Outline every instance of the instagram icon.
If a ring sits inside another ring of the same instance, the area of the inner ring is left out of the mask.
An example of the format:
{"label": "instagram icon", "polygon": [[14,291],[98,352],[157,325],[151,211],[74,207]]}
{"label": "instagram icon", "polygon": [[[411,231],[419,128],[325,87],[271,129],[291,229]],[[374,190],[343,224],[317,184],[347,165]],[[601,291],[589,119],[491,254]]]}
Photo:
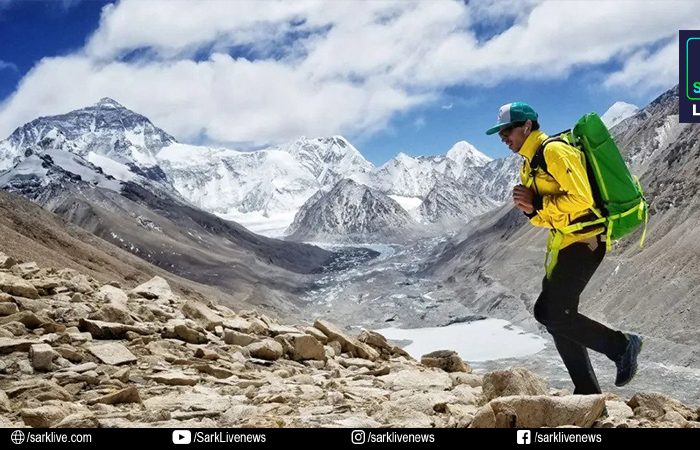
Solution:
{"label": "instagram icon", "polygon": [[365,431],[363,430],[353,430],[351,434],[351,442],[354,444],[364,444],[365,442]]}

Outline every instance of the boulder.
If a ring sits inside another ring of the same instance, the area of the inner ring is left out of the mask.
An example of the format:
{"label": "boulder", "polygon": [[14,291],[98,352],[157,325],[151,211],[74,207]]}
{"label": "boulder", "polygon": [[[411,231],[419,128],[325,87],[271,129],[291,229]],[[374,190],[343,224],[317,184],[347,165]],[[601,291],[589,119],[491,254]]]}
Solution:
{"label": "boulder", "polygon": [[447,372],[458,372],[471,373],[471,367],[463,361],[457,352],[450,350],[440,350],[432,352],[421,357],[421,364],[427,367],[433,367],[441,369]]}
{"label": "boulder", "polygon": [[281,358],[284,352],[282,345],[274,340],[269,338],[258,342],[252,343],[245,347],[249,352],[251,356],[256,358],[273,361]]}
{"label": "boulder", "polygon": [[33,344],[30,348],[29,355],[33,368],[37,370],[46,371],[51,369],[53,361],[60,356],[49,344]]}
{"label": "boulder", "polygon": [[485,405],[478,411],[470,425],[471,428],[528,428],[574,426],[588,428],[601,416],[605,407],[605,397],[601,395],[575,395],[556,397],[541,395],[524,396],[518,395],[496,398]]}
{"label": "boulder", "polygon": [[673,411],[678,412],[685,420],[697,420],[699,415],[689,407],[674,399],[666,395],[659,393],[649,392],[651,393],[637,393],[627,402],[628,406],[633,410],[635,415],[652,420],[659,420],[667,413]]}
{"label": "boulder", "polygon": [[322,320],[317,320],[314,324],[314,326],[323,332],[327,336],[329,341],[339,341],[342,347],[342,351],[351,353],[355,356],[371,360],[376,360],[379,356],[378,351],[368,345],[361,342],[357,339],[346,335],[338,328],[329,322]]}
{"label": "boulder", "polygon": [[201,325],[205,329],[209,331],[214,331],[215,327],[223,325],[223,319],[215,312],[203,303],[188,299],[182,307],[182,311],[185,316],[186,317],[193,320]]}
{"label": "boulder", "polygon": [[547,389],[544,380],[527,369],[523,368],[516,368],[499,371],[496,371],[485,374],[483,378],[483,392],[488,402],[489,401],[498,397],[518,395],[547,395]]}
{"label": "boulder", "polygon": [[124,364],[136,361],[137,359],[124,345],[117,343],[107,343],[109,344],[93,345],[88,348],[89,352],[106,364],[113,365],[117,365]]}

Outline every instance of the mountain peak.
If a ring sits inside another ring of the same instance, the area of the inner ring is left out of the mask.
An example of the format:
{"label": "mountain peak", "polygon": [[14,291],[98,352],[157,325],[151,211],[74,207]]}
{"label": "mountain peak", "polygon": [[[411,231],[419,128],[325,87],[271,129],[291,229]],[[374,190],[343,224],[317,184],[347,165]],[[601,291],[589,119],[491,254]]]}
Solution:
{"label": "mountain peak", "polygon": [[638,112],[639,108],[635,105],[620,101],[613,104],[601,117],[601,119],[608,128],[612,127]]}
{"label": "mountain peak", "polygon": [[446,154],[446,157],[458,163],[467,165],[468,166],[483,166],[492,160],[491,158],[481,152],[469,142],[462,140],[454,144]]}
{"label": "mountain peak", "polygon": [[125,109],[125,107],[116,101],[108,97],[104,97],[99,100],[100,101],[94,105],[97,107],[106,108]]}

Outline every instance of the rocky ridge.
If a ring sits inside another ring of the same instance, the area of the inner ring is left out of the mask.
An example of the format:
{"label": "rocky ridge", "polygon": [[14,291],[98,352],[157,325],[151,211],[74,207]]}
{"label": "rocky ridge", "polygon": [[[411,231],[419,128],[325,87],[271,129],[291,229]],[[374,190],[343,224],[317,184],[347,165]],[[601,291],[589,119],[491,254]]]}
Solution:
{"label": "rocky ridge", "polygon": [[0,252],[0,400],[0,426],[5,427],[511,427],[675,427],[700,428],[699,408],[692,408],[659,393],[638,393],[626,401],[612,394],[578,397],[562,391],[549,391],[544,381],[525,369],[517,368],[477,375],[455,352],[446,350],[425,355],[420,363],[376,333],[364,330],[356,337],[321,319],[310,326],[285,326],[254,310],[238,311],[177,296],[164,279],[157,276],[127,292],[115,282],[104,284],[73,269],[42,268],[33,262],[21,262]]}

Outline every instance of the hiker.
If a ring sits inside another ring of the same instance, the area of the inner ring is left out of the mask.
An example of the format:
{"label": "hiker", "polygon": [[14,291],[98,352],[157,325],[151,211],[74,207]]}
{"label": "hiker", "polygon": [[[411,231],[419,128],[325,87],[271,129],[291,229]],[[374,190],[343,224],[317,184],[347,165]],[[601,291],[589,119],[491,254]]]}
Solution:
{"label": "hiker", "polygon": [[[638,356],[643,343],[639,336],[611,329],[579,313],[579,296],[603,259],[606,252],[605,240],[605,226],[598,224],[573,233],[563,234],[556,263],[542,281],[542,290],[534,306],[534,317],[547,328],[575,386],[574,394],[597,394],[601,391],[587,351],[587,347],[604,354],[617,364],[615,386],[622,386],[630,382],[636,373]],[[595,205],[583,154],[580,150],[559,140],[542,145],[549,137],[539,129],[538,115],[531,106],[523,102],[513,102],[499,108],[497,124],[486,131],[487,136],[496,133],[512,152],[524,157],[520,175],[522,184],[515,186],[513,192],[513,204],[528,217],[532,225],[553,230],[561,229],[573,223],[591,220],[591,210]],[[544,164],[532,164],[535,158],[544,158]]]}

